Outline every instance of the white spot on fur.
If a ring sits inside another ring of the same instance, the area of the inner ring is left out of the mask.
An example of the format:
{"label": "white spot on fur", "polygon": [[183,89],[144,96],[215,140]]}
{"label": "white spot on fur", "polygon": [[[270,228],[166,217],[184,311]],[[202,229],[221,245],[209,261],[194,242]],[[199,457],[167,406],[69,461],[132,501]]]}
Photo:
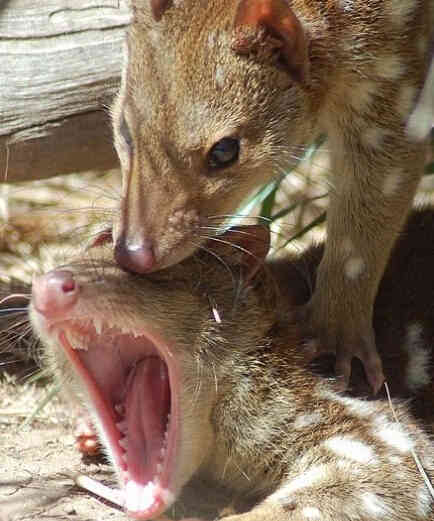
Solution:
{"label": "white spot on fur", "polygon": [[373,97],[376,93],[377,87],[375,83],[371,81],[366,80],[360,82],[354,87],[354,91],[351,100],[351,104],[354,110],[360,113],[366,110],[366,109],[372,102]]}
{"label": "white spot on fur", "polygon": [[412,344],[420,344],[423,331],[423,327],[421,323],[415,322],[414,322],[407,327],[407,342],[411,343]]}
{"label": "white spot on fur", "polygon": [[319,509],[315,507],[306,507],[302,509],[302,515],[308,519],[311,520],[321,519],[322,517],[321,513]]}
{"label": "white spot on fur", "polygon": [[223,69],[223,67],[217,64],[215,72],[215,76],[216,84],[219,89],[222,89],[224,85],[224,81],[225,77]]}
{"label": "white spot on fur", "polygon": [[425,139],[431,130],[434,117],[434,59],[432,59],[429,71],[422,91],[415,107],[409,119],[407,126],[407,133],[410,138],[415,141],[419,141]]}
{"label": "white spot on fur", "polygon": [[342,248],[342,253],[344,256],[345,257],[349,256],[354,250],[354,246],[350,237],[345,237],[342,241],[341,250]]}
{"label": "white spot on fur", "polygon": [[378,428],[373,429],[373,434],[377,436],[384,442],[388,445],[396,449],[402,453],[406,453],[412,450],[413,446],[413,442],[409,437],[402,429],[400,425],[396,423],[387,422],[386,424],[382,425]]}
{"label": "white spot on fur", "polygon": [[320,412],[315,412],[308,414],[301,414],[297,416],[293,424],[293,428],[297,430],[303,429],[307,427],[312,427],[318,424],[322,421],[322,416]]}
{"label": "white spot on fur", "polygon": [[345,271],[346,275],[349,279],[353,280],[359,277],[363,272],[365,267],[365,263],[362,258],[358,257],[352,257],[345,262]]}
{"label": "white spot on fur", "polygon": [[361,138],[364,144],[372,148],[380,148],[383,143],[385,135],[385,131],[378,127],[371,127],[362,132]]}
{"label": "white spot on fur", "polygon": [[161,36],[160,31],[153,29],[148,29],[147,34],[150,41],[154,47],[158,47],[159,46],[161,42],[160,43]]}
{"label": "white spot on fur", "polygon": [[331,401],[340,403],[346,407],[348,411],[358,417],[365,418],[377,412],[377,409],[374,403],[362,400],[341,395],[327,389],[320,392],[320,396]]}
{"label": "white spot on fur", "polygon": [[417,323],[413,323],[407,327],[407,331],[406,340],[403,347],[408,354],[408,364],[406,370],[406,382],[408,387],[411,391],[415,391],[429,384],[431,380],[430,375],[430,351],[425,348],[423,337],[423,328],[421,324]]}
{"label": "white spot on fur", "polygon": [[361,496],[362,503],[365,509],[369,514],[378,518],[384,517],[386,515],[390,515],[390,510],[383,500],[376,494],[368,492],[364,492]]}
{"label": "white spot on fur", "polygon": [[281,501],[287,500],[288,496],[298,490],[312,486],[324,480],[327,476],[326,465],[319,465],[310,468],[309,470],[299,475],[270,496],[270,499]]}
{"label": "white spot on fur", "polygon": [[407,120],[414,107],[417,90],[415,86],[411,85],[405,85],[401,87],[401,89],[397,101],[397,108],[399,112],[403,119]]}
{"label": "white spot on fur", "polygon": [[317,354],[319,346],[319,342],[318,339],[310,339],[305,341],[304,341],[302,345],[303,347],[303,352],[304,352],[306,356],[310,356],[314,357]]}
{"label": "white spot on fur", "polygon": [[390,455],[388,459],[390,463],[392,463],[394,465],[401,465],[402,463],[402,458],[399,458],[401,457],[394,455]]}
{"label": "white spot on fur", "polygon": [[406,24],[413,11],[417,4],[417,2],[406,0],[389,0],[388,5],[386,5],[387,14],[391,17],[391,21],[397,24],[402,25]]}
{"label": "white spot on fur", "polygon": [[424,484],[419,487],[417,494],[417,498],[416,511],[419,516],[423,518],[427,517],[432,510],[432,498],[425,484]]}
{"label": "white spot on fur", "polygon": [[360,463],[376,463],[376,458],[371,447],[362,442],[350,438],[345,436],[336,436],[325,441],[324,444],[327,448],[339,456],[347,458]]}
{"label": "white spot on fur", "polygon": [[398,54],[392,54],[378,59],[376,64],[375,73],[379,76],[387,80],[395,81],[401,77],[405,72],[405,68]]}
{"label": "white spot on fur", "polygon": [[382,190],[384,195],[388,197],[394,195],[397,191],[401,182],[403,173],[400,169],[396,169],[398,170],[393,171],[386,176],[384,180]]}
{"label": "white spot on fur", "polygon": [[339,3],[340,8],[345,11],[348,12],[354,11],[355,6],[354,5],[354,1],[352,0],[340,0]]}

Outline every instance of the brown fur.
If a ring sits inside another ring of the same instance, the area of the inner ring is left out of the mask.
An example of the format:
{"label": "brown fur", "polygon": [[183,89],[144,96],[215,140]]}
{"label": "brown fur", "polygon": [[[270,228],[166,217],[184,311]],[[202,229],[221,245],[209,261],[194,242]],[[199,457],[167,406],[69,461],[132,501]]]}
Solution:
{"label": "brown fur", "polygon": [[[80,297],[76,306],[68,312],[68,320],[102,320],[126,331],[158,330],[171,347],[182,374],[180,389],[183,442],[174,471],[177,495],[188,482],[204,501],[224,490],[225,502],[230,498],[237,514],[224,519],[235,521],[300,521],[312,519],[335,521],[387,519],[391,521],[434,520],[434,505],[409,450],[412,445],[430,476],[434,475],[433,445],[418,423],[431,435],[432,407],[420,411],[416,406],[432,394],[433,365],[427,366],[430,381],[419,389],[412,416],[404,405],[395,404],[402,426],[396,425],[386,399],[368,401],[339,394],[334,389],[334,383],[312,371],[306,363],[303,342],[298,326],[291,321],[294,304],[303,303],[310,295],[310,285],[322,253],[317,248],[298,258],[271,263],[268,270],[255,273],[258,262],[241,250],[222,243],[219,252],[220,260],[204,252],[166,270],[140,277],[123,272],[105,260],[111,256],[107,248],[94,248],[68,267],[80,288]],[[434,239],[434,211],[417,213],[399,242],[380,288],[375,319],[378,343],[383,353],[386,374],[393,393],[408,397],[404,374],[410,352],[403,349],[407,325],[418,323],[423,344],[408,347],[432,351],[434,307],[432,303]],[[72,371],[57,340],[57,334],[46,330],[33,307],[31,313],[34,329],[44,342],[51,366],[73,393],[88,401],[81,382]],[[123,345],[91,339],[86,345],[107,368],[118,363],[116,353]],[[227,232],[228,242],[248,247],[262,255],[246,228],[244,234]],[[210,307],[210,300],[221,315],[221,323],[216,322]],[[64,332],[69,327],[63,319],[60,327]],[[177,512],[184,512],[182,503]]]}
{"label": "brown fur", "polygon": [[[319,271],[317,289],[306,309],[307,326],[320,338],[322,347],[337,353],[337,371],[347,379],[352,355],[362,359],[374,390],[382,383],[381,365],[376,354],[372,323],[373,302],[392,246],[404,222],[423,168],[426,143],[410,139],[406,125],[427,73],[431,57],[429,43],[433,36],[434,6],[431,0],[251,0],[227,0],[155,2],[132,0],[135,16],[128,38],[128,53],[120,93],[113,110],[115,142],[122,163],[124,187],[121,217],[115,228],[119,264],[133,271],[154,270],[179,262],[201,245],[254,188],[293,166],[302,146],[324,131],[328,134],[333,188],[327,222],[329,239]],[[208,169],[205,156],[213,144],[225,136],[240,138],[240,158],[234,165],[216,172]],[[130,259],[146,258],[145,267]]]}

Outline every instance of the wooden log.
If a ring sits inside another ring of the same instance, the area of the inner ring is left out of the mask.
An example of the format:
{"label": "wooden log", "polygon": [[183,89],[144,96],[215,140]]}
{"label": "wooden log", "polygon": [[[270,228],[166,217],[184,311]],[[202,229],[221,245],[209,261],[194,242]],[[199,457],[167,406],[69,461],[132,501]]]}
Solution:
{"label": "wooden log", "polygon": [[104,170],[117,166],[117,158],[112,145],[109,113],[107,109],[118,87],[122,60],[122,45],[125,29],[130,21],[131,15],[125,0],[3,0],[0,9],[0,180],[12,182],[50,177],[54,175],[89,170]]}

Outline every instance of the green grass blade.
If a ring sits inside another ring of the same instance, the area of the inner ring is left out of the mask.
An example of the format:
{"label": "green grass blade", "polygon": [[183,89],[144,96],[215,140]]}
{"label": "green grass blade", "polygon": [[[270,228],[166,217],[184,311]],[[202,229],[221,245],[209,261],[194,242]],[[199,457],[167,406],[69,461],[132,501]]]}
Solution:
{"label": "green grass blade", "polygon": [[31,424],[33,420],[54,397],[59,393],[60,389],[60,383],[55,383],[57,384],[53,384],[48,388],[44,398],[37,405],[30,415],[21,423],[19,428],[22,429]]}
{"label": "green grass blade", "polygon": [[312,221],[302,229],[287,240],[286,243],[281,247],[284,248],[291,242],[297,239],[302,236],[316,226],[325,222],[326,220],[326,213],[324,210],[317,218]]}

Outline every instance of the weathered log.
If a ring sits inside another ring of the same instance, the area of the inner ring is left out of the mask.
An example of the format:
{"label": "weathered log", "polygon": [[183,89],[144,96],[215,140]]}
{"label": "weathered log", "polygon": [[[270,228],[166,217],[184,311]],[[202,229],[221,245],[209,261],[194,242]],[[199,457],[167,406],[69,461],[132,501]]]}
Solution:
{"label": "weathered log", "polygon": [[104,170],[116,166],[117,158],[112,145],[108,106],[118,87],[122,60],[122,45],[125,29],[130,20],[130,13],[125,0],[0,0],[0,180],[11,182],[50,177],[54,175],[89,170]]}

